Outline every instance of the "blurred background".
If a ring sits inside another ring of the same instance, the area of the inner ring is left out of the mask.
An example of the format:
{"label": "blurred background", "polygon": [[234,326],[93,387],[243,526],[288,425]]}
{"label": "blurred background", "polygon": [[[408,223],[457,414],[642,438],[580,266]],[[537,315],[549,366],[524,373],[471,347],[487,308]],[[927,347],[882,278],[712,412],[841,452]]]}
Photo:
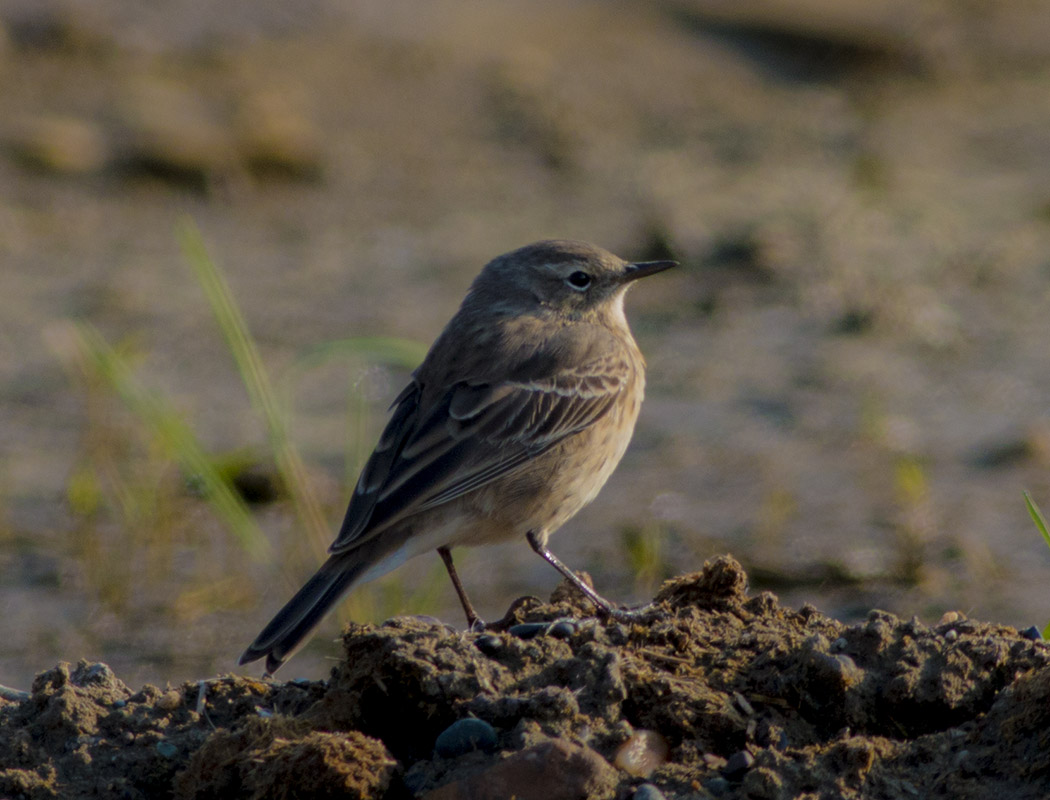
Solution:
{"label": "blurred background", "polygon": [[[948,609],[1016,626],[1044,625],[1050,617],[1050,553],[1024,508],[1023,489],[1050,508],[1050,3],[1045,0],[694,0],[476,3],[465,0],[255,2],[2,0],[0,25],[0,683],[27,688],[34,674],[62,660],[105,660],[130,684],[196,679],[232,670],[243,647],[320,561],[391,401],[487,259],[540,237],[588,239],[630,259],[678,258],[684,266],[635,288],[627,311],[649,364],[649,392],[631,449],[598,500],[552,539],[553,550],[614,599],[642,601],[666,576],[698,569],[706,557],[729,551],[747,567],[754,587],[849,621],[876,607],[934,622]],[[353,596],[281,677],[325,677],[341,621],[427,613],[462,627],[461,612],[437,556],[421,558]],[[558,576],[522,543],[456,554],[461,573],[483,616],[497,619],[519,594],[547,595]]]}

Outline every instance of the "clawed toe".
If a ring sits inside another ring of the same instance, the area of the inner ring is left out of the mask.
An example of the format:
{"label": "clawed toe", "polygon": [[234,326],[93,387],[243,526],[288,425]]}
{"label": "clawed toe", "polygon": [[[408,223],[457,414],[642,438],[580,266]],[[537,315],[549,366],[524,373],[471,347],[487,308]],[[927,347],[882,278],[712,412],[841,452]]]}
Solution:
{"label": "clawed toe", "polygon": [[641,620],[647,617],[655,608],[654,604],[650,603],[641,606],[630,608],[625,607],[605,608],[599,607],[598,611],[600,616],[605,616],[619,622],[633,622]]}

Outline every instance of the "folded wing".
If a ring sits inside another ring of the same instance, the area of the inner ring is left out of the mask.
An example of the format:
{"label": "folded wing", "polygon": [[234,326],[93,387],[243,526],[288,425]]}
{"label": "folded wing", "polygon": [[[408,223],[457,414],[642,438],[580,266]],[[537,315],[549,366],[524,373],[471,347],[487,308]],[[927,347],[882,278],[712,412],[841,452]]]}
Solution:
{"label": "folded wing", "polygon": [[335,554],[349,549],[405,517],[443,505],[509,474],[562,440],[587,428],[607,413],[625,386],[628,366],[617,358],[601,358],[587,365],[534,378],[495,382],[461,382],[454,385],[426,410],[419,406],[424,387],[415,381],[396,399],[394,411],[376,449],[363,470],[338,537],[330,549]]}

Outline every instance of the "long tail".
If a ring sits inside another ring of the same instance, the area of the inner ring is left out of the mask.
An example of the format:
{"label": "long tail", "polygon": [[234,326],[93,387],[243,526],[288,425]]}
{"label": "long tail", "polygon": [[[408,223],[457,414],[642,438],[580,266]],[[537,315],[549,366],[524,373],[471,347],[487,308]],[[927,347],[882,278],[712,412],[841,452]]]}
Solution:
{"label": "long tail", "polygon": [[286,660],[292,656],[329,610],[350,588],[373,562],[352,551],[331,556],[307,582],[275,616],[243,653],[238,662],[242,666],[266,656],[266,673],[271,676]]}

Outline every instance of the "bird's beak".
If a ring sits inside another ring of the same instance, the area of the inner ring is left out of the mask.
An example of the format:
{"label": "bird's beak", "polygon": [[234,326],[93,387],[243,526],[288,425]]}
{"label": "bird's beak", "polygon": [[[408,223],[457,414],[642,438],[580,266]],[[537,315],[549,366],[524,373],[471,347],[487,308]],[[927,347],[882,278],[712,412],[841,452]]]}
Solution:
{"label": "bird's beak", "polygon": [[678,266],[678,262],[667,260],[665,261],[657,261],[633,263],[627,265],[624,277],[624,282],[629,282]]}

